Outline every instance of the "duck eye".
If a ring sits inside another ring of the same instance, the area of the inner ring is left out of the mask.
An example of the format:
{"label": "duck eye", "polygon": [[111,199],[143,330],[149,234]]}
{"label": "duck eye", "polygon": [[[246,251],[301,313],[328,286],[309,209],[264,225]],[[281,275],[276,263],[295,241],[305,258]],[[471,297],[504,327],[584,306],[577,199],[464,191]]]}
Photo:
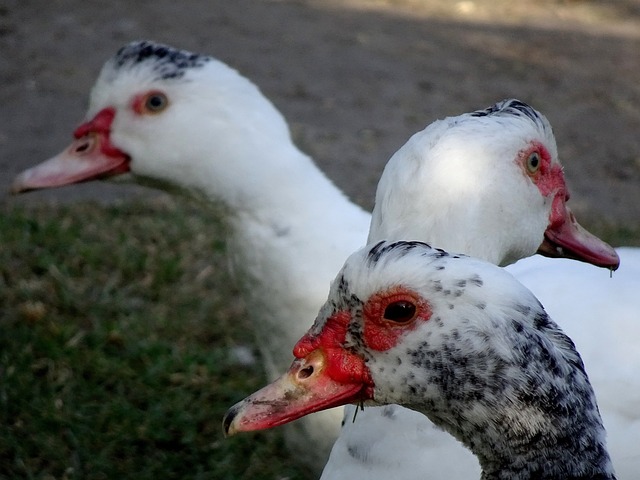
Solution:
{"label": "duck eye", "polygon": [[153,92],[148,95],[145,100],[144,107],[148,113],[158,113],[165,109],[168,105],[168,100],[167,96],[163,93],[159,92]]}
{"label": "duck eye", "polygon": [[416,314],[416,305],[408,301],[402,300],[388,304],[385,309],[383,319],[397,323],[406,323],[414,319]]}
{"label": "duck eye", "polygon": [[527,168],[528,172],[532,174],[536,173],[539,169],[541,165],[541,159],[540,154],[536,151],[537,152],[533,152],[528,156],[527,161]]}

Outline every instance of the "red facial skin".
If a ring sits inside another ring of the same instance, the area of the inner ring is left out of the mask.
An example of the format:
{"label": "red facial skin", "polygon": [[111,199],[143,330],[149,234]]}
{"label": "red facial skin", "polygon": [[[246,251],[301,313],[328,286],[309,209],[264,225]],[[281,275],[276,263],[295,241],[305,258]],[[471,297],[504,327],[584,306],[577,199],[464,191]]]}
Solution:
{"label": "red facial skin", "polygon": [[[431,316],[431,307],[416,294],[398,286],[387,291],[374,294],[366,303],[363,310],[363,315],[365,319],[363,335],[364,341],[369,349],[377,351],[385,351],[395,346],[403,335],[417,327],[418,321],[427,321]],[[388,306],[398,302],[405,302],[416,306],[415,314],[411,318],[401,321],[393,321],[385,318],[385,311]]]}
{"label": "red facial skin", "polygon": [[[566,203],[570,199],[561,167],[557,164],[552,164],[550,154],[544,146],[537,142],[532,142],[530,146],[519,154],[517,161],[525,173],[537,187],[543,197],[548,198],[553,195],[552,205],[547,228],[544,235],[544,239],[537,252],[542,255],[555,258],[569,258],[590,263],[597,266],[614,270],[618,268],[620,263],[618,255],[612,247],[584,229],[577,221]],[[540,157],[539,167],[534,171],[530,171],[527,164],[528,157],[536,151]]]}
{"label": "red facial skin", "polygon": [[[364,357],[351,350],[347,337],[348,327],[352,320],[350,312],[338,311],[327,319],[319,332],[308,333],[295,345],[294,354],[297,358],[287,374],[231,408],[223,421],[226,434],[264,429],[280,425],[317,411],[349,403],[355,403],[374,399],[374,384]],[[386,291],[375,294],[363,305],[363,317],[362,340],[368,350],[384,351],[396,346],[404,334],[416,328],[419,323],[429,321],[432,312],[429,304],[413,292],[399,286]],[[415,306],[415,313],[400,319],[389,319],[386,314],[388,306],[398,302],[408,303]]]}
{"label": "red facial skin", "polygon": [[299,359],[303,359],[316,351],[321,351],[324,357],[323,369],[325,374],[334,380],[341,383],[350,383],[368,381],[369,374],[362,358],[355,354],[348,352],[344,347],[346,339],[347,328],[351,318],[349,312],[338,312],[327,320],[322,330],[317,336],[307,333],[295,346],[293,350],[294,356]]}

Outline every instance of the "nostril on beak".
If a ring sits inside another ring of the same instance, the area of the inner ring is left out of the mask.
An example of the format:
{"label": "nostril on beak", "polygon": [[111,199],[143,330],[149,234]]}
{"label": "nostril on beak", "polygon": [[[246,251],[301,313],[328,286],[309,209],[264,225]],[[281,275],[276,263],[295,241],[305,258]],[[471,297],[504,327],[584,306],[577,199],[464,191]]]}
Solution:
{"label": "nostril on beak", "polygon": [[310,377],[313,373],[315,368],[311,365],[309,365],[304,368],[300,370],[299,370],[297,375],[298,379],[303,380]]}
{"label": "nostril on beak", "polygon": [[89,142],[83,142],[83,143],[77,146],[75,150],[77,154],[78,153],[81,153],[87,151],[89,148]]}

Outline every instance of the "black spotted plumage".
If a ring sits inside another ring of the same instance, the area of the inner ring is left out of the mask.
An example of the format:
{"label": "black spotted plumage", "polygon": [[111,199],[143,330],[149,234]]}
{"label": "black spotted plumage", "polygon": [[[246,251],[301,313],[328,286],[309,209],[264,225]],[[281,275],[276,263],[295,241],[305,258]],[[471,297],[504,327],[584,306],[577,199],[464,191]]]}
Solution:
{"label": "black spotted plumage", "polygon": [[[393,242],[391,243],[382,241],[371,248],[368,254],[368,262],[376,264],[382,256],[387,255],[391,252],[396,252],[396,254],[403,255],[418,247],[426,247],[431,248],[429,245],[423,242],[413,241],[405,241]],[[448,253],[440,249],[436,249],[440,256],[447,256]]]}
{"label": "black spotted plumage", "polygon": [[169,46],[148,41],[139,41],[130,43],[119,50],[113,59],[114,64],[119,68],[131,66],[145,62],[152,62],[152,70],[157,73],[157,79],[175,79],[182,78],[189,69],[202,67],[212,59],[206,56],[186,51],[173,48]]}
{"label": "black spotted plumage", "polygon": [[472,112],[468,115],[475,117],[498,116],[504,116],[509,115],[519,117],[525,117],[539,125],[544,130],[551,131],[551,127],[548,121],[529,105],[517,99],[506,99],[486,108]]}
{"label": "black spotted plumage", "polygon": [[529,105],[517,99],[509,99],[498,102],[491,106],[484,109],[477,110],[470,113],[471,116],[480,117],[503,113],[518,115],[524,114],[533,120],[539,119],[540,115]]}

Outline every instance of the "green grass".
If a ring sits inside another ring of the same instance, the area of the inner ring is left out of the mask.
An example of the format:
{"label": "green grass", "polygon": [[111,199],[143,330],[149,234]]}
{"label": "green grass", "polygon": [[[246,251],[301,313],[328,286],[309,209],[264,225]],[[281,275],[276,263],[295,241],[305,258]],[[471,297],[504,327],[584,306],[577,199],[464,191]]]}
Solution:
{"label": "green grass", "polygon": [[221,225],[188,202],[162,202],[118,206],[76,205],[66,207],[4,208],[0,210],[0,479],[9,479],[303,479],[312,477],[289,458],[279,430],[223,439],[220,420],[228,407],[266,383],[260,365],[243,366],[229,353],[234,346],[245,345],[255,350],[242,303],[226,271],[225,245],[220,239]]}
{"label": "green grass", "polygon": [[[227,274],[224,242],[220,234],[222,226],[192,203],[172,200],[108,207],[89,205],[28,208],[0,207],[0,479],[116,479],[120,480],[195,479],[308,479],[313,477],[289,457],[279,430],[224,439],[220,430],[221,417],[229,406],[266,383],[260,366],[242,366],[230,354],[230,348],[244,344],[255,350],[240,296]],[[588,225],[596,233],[616,245],[640,245],[640,229],[619,228],[609,225]]]}

